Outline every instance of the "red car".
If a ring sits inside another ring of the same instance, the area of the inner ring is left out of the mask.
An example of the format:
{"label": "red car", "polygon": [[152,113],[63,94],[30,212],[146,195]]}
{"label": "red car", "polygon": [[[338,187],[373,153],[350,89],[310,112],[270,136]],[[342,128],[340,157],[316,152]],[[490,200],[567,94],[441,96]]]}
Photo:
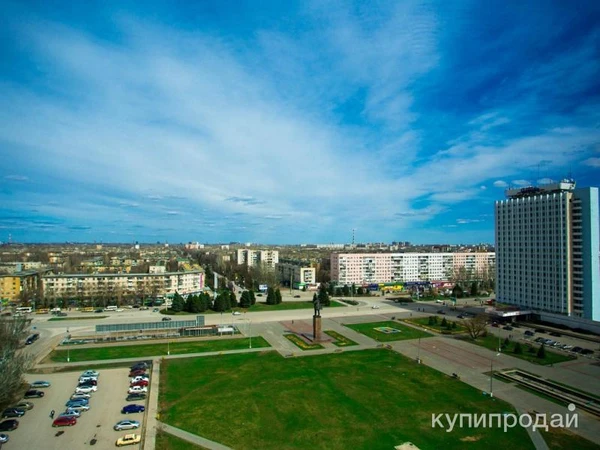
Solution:
{"label": "red car", "polygon": [[134,377],[140,375],[145,375],[146,373],[147,372],[143,369],[138,369],[140,370],[134,370],[129,373],[129,377]]}
{"label": "red car", "polygon": [[54,427],[71,426],[76,425],[77,421],[75,417],[61,416],[54,420],[52,426]]}
{"label": "red car", "polygon": [[131,387],[136,386],[148,386],[149,384],[148,380],[141,380],[134,382],[130,384]]}

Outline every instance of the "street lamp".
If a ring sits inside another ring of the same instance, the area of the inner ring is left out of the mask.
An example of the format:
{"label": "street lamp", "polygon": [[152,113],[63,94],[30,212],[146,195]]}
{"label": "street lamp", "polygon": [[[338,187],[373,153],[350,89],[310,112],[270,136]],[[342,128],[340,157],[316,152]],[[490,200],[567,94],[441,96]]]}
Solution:
{"label": "street lamp", "polygon": [[419,365],[421,361],[420,358],[420,340],[421,340],[419,336],[418,341],[418,349],[417,358],[417,362]]}
{"label": "street lamp", "polygon": [[493,364],[494,358],[500,355],[500,353],[498,353],[490,359],[490,397],[493,397]]}
{"label": "street lamp", "polygon": [[252,339],[251,326],[251,321],[250,319],[246,319],[248,322],[248,329],[249,345],[249,349],[252,349],[252,344],[251,337]]}

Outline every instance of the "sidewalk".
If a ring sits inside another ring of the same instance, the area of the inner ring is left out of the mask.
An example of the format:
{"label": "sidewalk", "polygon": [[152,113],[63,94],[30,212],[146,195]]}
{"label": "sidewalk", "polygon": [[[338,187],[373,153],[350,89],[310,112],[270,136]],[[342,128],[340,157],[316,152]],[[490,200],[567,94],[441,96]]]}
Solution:
{"label": "sidewalk", "polygon": [[[212,450],[234,450],[229,447],[188,432],[172,426],[165,424],[161,422],[157,422],[158,424],[158,428],[165,432],[173,435],[196,445]],[[143,449],[146,450],[146,447]]]}

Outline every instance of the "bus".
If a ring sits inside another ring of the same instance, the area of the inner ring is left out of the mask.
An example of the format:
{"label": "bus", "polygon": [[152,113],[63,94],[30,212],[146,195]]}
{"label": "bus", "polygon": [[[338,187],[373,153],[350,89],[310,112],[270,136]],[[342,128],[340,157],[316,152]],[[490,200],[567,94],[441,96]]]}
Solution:
{"label": "bus", "polygon": [[18,313],[31,313],[33,312],[33,308],[31,307],[18,307],[14,310]]}

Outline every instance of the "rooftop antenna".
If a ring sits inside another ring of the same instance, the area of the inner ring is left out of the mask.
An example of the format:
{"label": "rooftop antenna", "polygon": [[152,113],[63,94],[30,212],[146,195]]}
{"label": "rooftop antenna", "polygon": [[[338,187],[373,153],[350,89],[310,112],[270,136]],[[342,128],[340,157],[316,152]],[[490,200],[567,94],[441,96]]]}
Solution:
{"label": "rooftop antenna", "polygon": [[355,243],[355,230],[353,227],[352,234],[352,244],[354,247]]}

